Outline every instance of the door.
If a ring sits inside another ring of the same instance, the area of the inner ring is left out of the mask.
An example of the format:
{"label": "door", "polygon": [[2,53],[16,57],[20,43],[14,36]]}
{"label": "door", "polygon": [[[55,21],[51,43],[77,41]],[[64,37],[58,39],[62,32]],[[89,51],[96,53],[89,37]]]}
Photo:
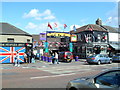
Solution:
{"label": "door", "polygon": [[105,63],[105,60],[104,55],[100,54],[100,57],[99,55],[101,62],[101,63]]}

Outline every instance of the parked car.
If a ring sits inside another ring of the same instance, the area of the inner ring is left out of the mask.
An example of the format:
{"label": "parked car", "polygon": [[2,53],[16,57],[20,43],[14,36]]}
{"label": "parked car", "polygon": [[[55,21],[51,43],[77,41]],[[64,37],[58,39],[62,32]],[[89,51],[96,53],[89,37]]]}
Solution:
{"label": "parked car", "polygon": [[120,62],[120,53],[118,53],[112,57],[113,61],[117,61]]}
{"label": "parked car", "polygon": [[73,60],[73,56],[72,52],[68,51],[64,51],[66,52],[59,52],[59,58],[58,56],[59,61],[71,62]]}
{"label": "parked car", "polygon": [[108,57],[108,55],[102,54],[93,54],[95,55],[88,56],[86,60],[87,60],[87,63],[92,64],[90,63],[95,63],[99,65],[102,63],[107,63],[111,64],[112,62],[112,58]]}
{"label": "parked car", "polygon": [[66,90],[81,90],[83,88],[117,88],[114,90],[120,90],[120,67],[115,68],[113,70],[113,68],[106,71],[106,70],[101,72],[101,73],[98,74],[93,76],[85,77],[78,78],[73,80],[69,81],[66,87]]}

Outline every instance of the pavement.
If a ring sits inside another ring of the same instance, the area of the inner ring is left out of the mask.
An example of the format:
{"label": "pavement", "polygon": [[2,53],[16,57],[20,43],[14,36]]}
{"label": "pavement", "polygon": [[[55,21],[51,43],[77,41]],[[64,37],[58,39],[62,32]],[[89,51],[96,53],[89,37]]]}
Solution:
{"label": "pavement", "polygon": [[[35,68],[48,67],[51,65],[53,65],[52,62],[48,62],[39,60],[35,60],[35,63],[24,63],[20,64],[20,66],[18,67],[23,68]],[[0,69],[10,69],[16,67],[11,63],[7,63],[9,64],[2,64],[0,65]],[[85,62],[85,59],[80,59],[77,61],[73,60],[71,63],[74,63]],[[60,62],[60,66],[61,65],[67,64],[70,65],[70,63],[68,64],[69,63]]]}

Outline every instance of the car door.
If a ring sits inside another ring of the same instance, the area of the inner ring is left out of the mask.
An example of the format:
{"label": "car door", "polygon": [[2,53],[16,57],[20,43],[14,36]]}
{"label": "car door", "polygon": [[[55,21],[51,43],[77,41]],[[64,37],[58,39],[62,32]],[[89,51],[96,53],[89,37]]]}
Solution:
{"label": "car door", "polygon": [[105,61],[105,63],[108,63],[110,60],[108,56],[109,55],[104,55]]}
{"label": "car door", "polygon": [[99,56],[102,64],[103,63],[105,62],[105,59],[103,55],[101,53],[100,56]]}
{"label": "car door", "polygon": [[120,75],[120,70],[113,70],[115,71],[111,71],[98,76],[94,79],[96,87],[99,88],[120,88],[120,79],[119,81]]}

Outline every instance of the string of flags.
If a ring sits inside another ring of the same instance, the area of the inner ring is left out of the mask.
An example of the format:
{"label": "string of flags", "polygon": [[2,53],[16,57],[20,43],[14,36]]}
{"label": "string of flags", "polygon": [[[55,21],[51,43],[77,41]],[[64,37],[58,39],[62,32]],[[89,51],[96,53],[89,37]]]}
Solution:
{"label": "string of flags", "polygon": [[[47,28],[48,27],[53,30],[53,26],[48,22]],[[57,23],[54,23],[54,28],[57,28],[58,27]],[[67,25],[68,24],[63,24],[64,29],[66,29]]]}

